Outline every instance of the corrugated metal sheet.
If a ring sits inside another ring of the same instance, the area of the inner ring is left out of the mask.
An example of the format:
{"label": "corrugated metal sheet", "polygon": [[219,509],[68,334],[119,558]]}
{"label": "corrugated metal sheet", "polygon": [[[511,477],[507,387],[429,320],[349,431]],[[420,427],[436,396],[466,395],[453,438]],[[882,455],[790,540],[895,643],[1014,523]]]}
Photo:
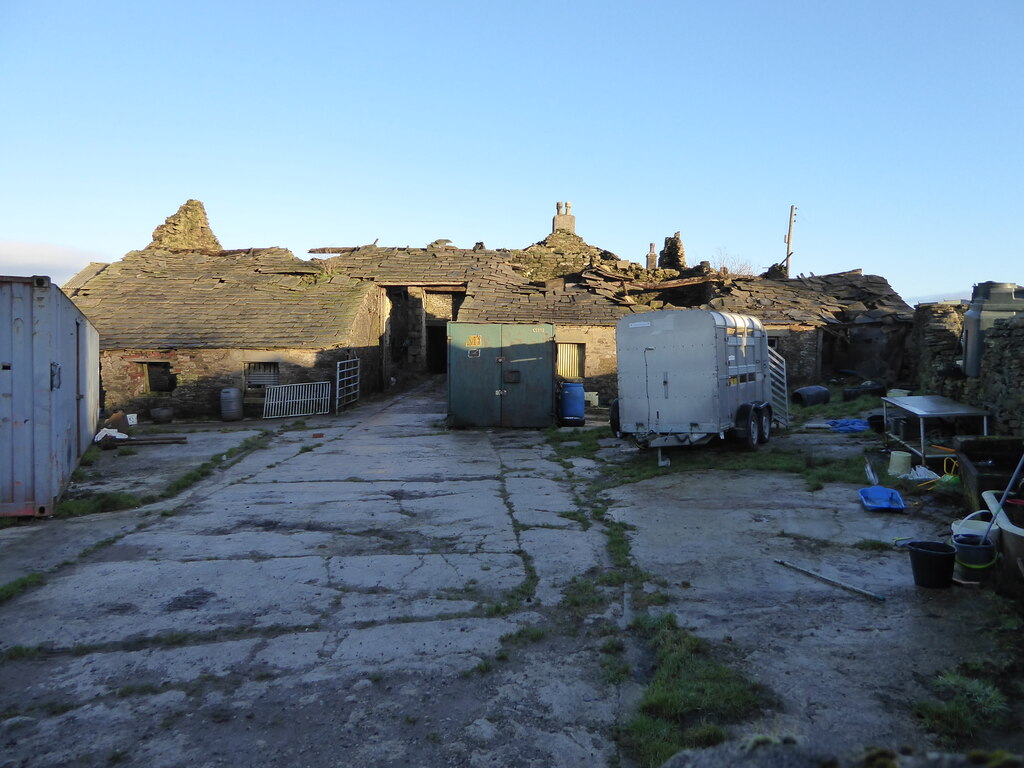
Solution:
{"label": "corrugated metal sheet", "polygon": [[567,343],[559,342],[557,346],[557,375],[564,379],[576,379],[585,377],[585,344],[579,343]]}
{"label": "corrugated metal sheet", "polygon": [[0,277],[0,516],[51,515],[55,501],[63,491],[82,453],[90,446],[97,422],[99,406],[98,333],[88,320],[48,277]]}

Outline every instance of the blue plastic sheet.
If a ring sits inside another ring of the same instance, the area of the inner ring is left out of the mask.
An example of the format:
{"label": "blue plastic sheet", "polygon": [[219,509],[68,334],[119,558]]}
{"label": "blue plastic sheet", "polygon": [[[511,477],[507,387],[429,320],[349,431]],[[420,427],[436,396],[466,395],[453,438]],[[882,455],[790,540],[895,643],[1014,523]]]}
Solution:
{"label": "blue plastic sheet", "polygon": [[833,431],[845,433],[852,433],[866,431],[869,427],[868,422],[863,419],[839,419],[835,420],[831,420],[827,422]]}

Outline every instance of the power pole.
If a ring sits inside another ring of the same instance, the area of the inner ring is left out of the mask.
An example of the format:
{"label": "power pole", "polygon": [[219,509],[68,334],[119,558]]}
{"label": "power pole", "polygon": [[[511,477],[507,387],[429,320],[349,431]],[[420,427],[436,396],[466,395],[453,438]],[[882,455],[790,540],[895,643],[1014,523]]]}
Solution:
{"label": "power pole", "polygon": [[790,275],[790,261],[793,254],[792,244],[793,232],[797,208],[795,205],[791,205],[788,232],[784,239],[787,247],[785,260],[782,262],[787,279]]}

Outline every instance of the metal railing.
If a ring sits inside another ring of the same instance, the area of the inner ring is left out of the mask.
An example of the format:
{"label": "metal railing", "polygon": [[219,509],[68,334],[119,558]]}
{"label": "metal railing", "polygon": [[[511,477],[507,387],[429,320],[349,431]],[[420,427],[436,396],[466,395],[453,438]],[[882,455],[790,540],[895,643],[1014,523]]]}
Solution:
{"label": "metal railing", "polygon": [[266,386],[263,418],[272,418],[326,414],[330,412],[331,383],[327,381],[310,383]]}
{"label": "metal railing", "polygon": [[355,402],[359,399],[360,391],[360,360],[356,358],[337,362],[336,373],[336,392],[335,413],[339,411],[342,406]]}
{"label": "metal railing", "polygon": [[779,427],[786,428],[789,424],[789,404],[786,362],[784,357],[769,346],[769,368],[771,384],[771,401],[774,419]]}

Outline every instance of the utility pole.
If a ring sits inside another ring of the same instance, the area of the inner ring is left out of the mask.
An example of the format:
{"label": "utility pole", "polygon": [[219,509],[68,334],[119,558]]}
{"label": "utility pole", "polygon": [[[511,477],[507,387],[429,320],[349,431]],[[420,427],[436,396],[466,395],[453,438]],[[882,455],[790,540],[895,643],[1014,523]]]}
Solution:
{"label": "utility pole", "polygon": [[792,243],[793,231],[796,215],[797,207],[791,204],[788,232],[784,239],[787,247],[785,260],[782,263],[787,279],[790,275],[790,261],[793,254]]}

